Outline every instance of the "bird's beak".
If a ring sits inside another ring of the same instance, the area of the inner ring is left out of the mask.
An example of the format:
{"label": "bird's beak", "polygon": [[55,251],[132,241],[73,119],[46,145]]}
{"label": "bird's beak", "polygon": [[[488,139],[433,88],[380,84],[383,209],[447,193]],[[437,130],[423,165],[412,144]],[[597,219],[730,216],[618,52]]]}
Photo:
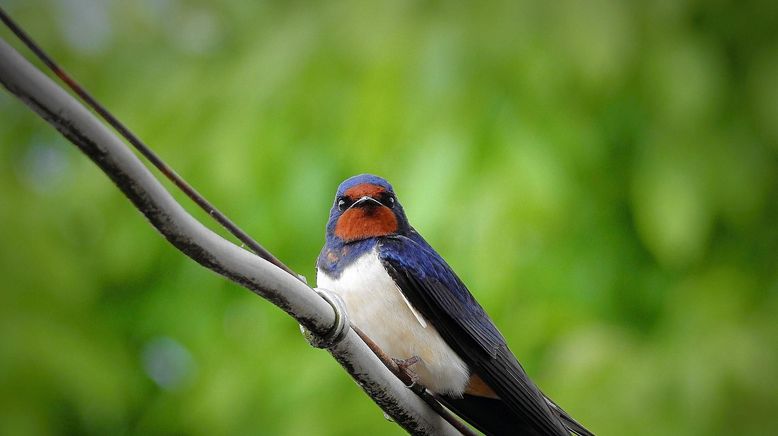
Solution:
{"label": "bird's beak", "polygon": [[369,196],[363,196],[352,204],[349,208],[360,207],[365,207],[372,206],[372,207],[379,206],[383,206],[380,202],[374,198]]}

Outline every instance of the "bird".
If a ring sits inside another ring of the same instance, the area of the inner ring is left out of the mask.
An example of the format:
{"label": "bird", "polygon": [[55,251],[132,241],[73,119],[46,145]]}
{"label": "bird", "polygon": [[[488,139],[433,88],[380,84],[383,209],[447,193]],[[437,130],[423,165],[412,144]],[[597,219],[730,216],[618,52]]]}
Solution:
{"label": "bird", "polygon": [[478,430],[488,435],[594,435],[544,395],[526,373],[492,320],[448,264],[410,224],[391,184],[381,177],[370,174],[360,174],[347,179],[339,185],[326,227],[325,243],[317,259],[317,286],[337,294],[343,301],[352,323],[365,333],[388,355],[404,367],[443,404]]}

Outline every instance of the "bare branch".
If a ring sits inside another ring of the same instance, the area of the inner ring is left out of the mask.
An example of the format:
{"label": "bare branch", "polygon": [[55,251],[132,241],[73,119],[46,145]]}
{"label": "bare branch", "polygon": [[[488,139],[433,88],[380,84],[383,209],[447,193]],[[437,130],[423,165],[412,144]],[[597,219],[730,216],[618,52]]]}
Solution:
{"label": "bare branch", "polygon": [[[336,318],[333,308],[306,285],[269,262],[227,241],[204,226],[185,211],[123,142],[110,131],[91,113],[77,101],[27,61],[4,41],[0,39],[0,82],[10,91],[79,148],[98,165],[168,241],[185,254],[202,265],[228,278],[277,305],[315,335],[326,336],[332,329]],[[351,328],[348,333],[328,350],[376,403],[403,428],[414,434],[457,434],[456,430],[392,374]]]}
{"label": "bare branch", "polygon": [[118,132],[166,177],[173,182],[176,186],[227,230],[256,254],[296,277],[304,281],[303,277],[297,274],[279,260],[235,224],[219,210],[209,202],[171,168],[149,147],[144,143],[105,108],[71,77],[33,41],[31,37],[19,26],[0,7],[0,18],[23,43],[72,90],[90,107]]}

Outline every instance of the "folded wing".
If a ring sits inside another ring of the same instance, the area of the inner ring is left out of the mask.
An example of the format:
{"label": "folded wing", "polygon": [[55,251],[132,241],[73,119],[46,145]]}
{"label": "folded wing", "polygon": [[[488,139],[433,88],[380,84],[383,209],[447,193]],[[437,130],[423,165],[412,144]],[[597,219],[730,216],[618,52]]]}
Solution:
{"label": "folded wing", "polygon": [[[546,398],[529,378],[486,313],[447,264],[418,234],[414,233],[412,238],[404,236],[395,236],[383,239],[379,245],[379,256],[386,269],[410,303],[433,325],[452,348],[489,387],[493,389],[511,416],[504,418],[516,424],[516,433],[542,435],[570,435],[557,412],[546,402]],[[487,428],[484,423],[472,422],[476,427]]]}

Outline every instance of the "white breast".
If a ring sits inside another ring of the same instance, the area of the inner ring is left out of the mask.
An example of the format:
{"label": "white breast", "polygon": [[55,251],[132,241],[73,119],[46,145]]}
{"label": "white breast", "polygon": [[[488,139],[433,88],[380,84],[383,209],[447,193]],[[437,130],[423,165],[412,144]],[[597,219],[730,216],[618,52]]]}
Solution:
{"label": "white breast", "polygon": [[335,279],[320,270],[317,275],[317,286],[339,294],[343,298],[352,322],[367,334],[391,357],[402,359],[417,356],[422,360],[411,369],[418,375],[422,384],[434,392],[447,394],[457,397],[461,396],[469,380],[469,368],[445,342],[433,326],[412,308],[379,260],[377,252],[373,250],[360,258],[345,269],[339,278]]}

